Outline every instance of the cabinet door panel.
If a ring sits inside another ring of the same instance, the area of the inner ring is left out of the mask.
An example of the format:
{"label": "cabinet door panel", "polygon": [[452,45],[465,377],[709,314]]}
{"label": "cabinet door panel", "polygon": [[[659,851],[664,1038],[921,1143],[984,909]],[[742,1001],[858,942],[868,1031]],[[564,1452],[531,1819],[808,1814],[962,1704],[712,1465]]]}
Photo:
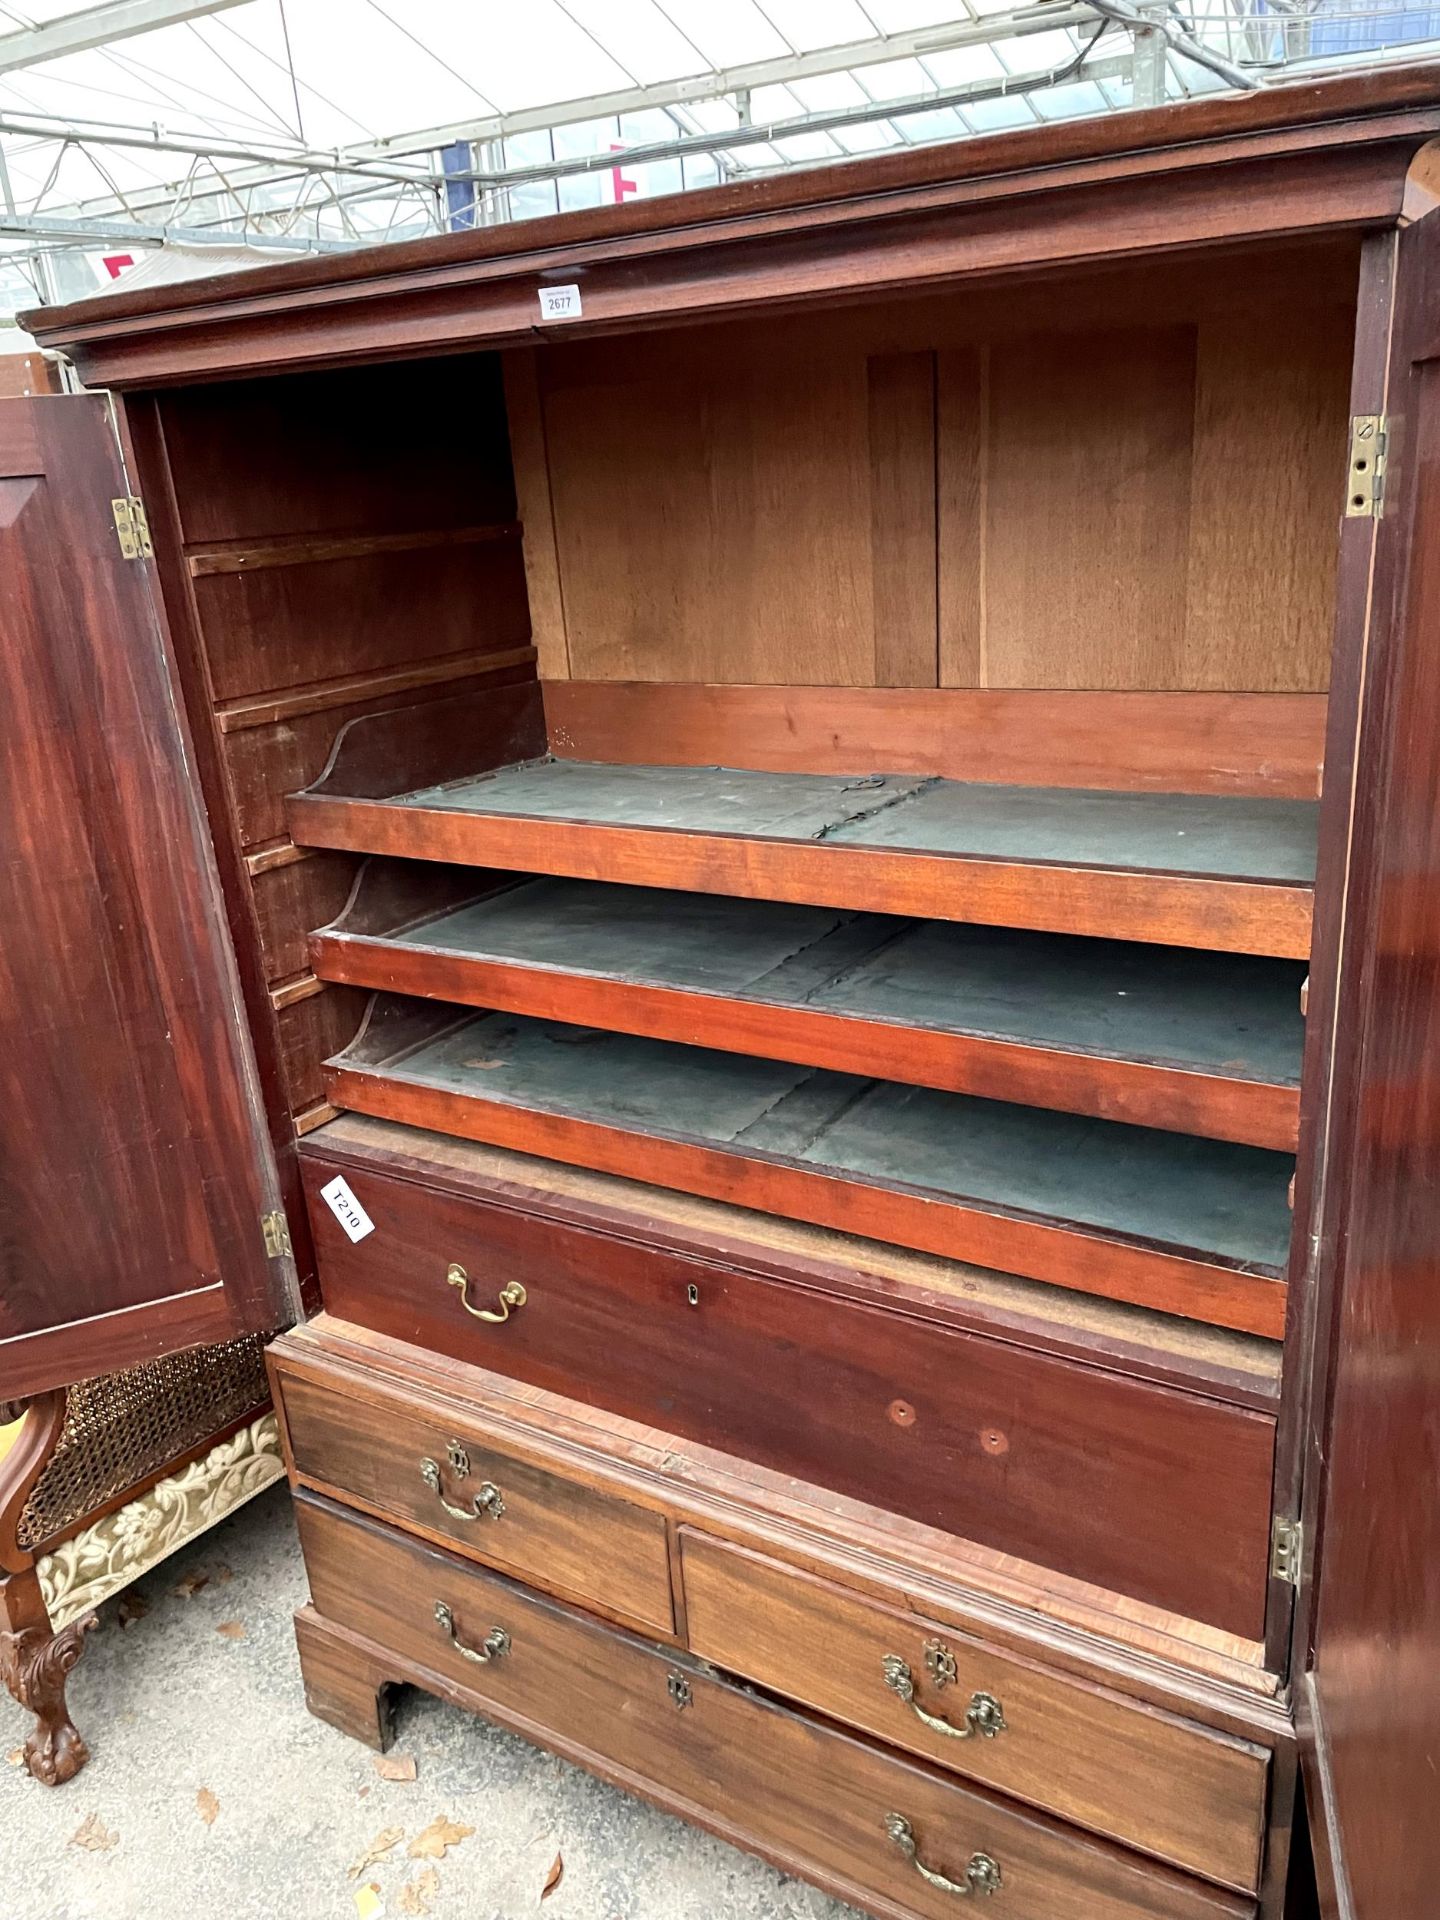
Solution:
{"label": "cabinet door panel", "polygon": [[1299,1704],[1307,1751],[1307,1789],[1327,1920],[1414,1920],[1433,1912],[1440,1872],[1436,1787],[1440,1764],[1440,1199],[1440,556],[1440,208],[1372,244],[1375,284],[1394,295],[1387,388],[1357,395],[1365,412],[1383,406],[1390,419],[1382,517],[1347,519],[1347,529],[1373,529],[1355,753],[1356,781],[1335,1029],[1336,1061],[1317,1243],[1322,1277],[1315,1445],[1307,1470],[1305,1543],[1317,1572],[1302,1596]]}
{"label": "cabinet door panel", "polygon": [[286,1320],[290,1263],[267,1258],[260,1216],[278,1203],[261,1135],[247,1038],[242,1030],[211,862],[147,564],[121,556],[111,502],[129,493],[103,398],[65,396],[0,402],[0,1161],[0,1399],[15,1399],[181,1347]]}

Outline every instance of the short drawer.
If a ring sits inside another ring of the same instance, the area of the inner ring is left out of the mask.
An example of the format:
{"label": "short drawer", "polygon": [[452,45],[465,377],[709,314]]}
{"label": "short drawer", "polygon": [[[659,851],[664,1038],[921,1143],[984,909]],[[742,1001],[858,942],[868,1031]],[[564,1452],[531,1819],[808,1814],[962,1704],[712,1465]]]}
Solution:
{"label": "short drawer", "polygon": [[[1275,1421],[1267,1414],[794,1282],[697,1259],[301,1149],[326,1307],[341,1318],[594,1405],[1253,1641],[1264,1633]],[[353,1244],[319,1191],[341,1171],[374,1227]]]}
{"label": "short drawer", "polygon": [[985,1645],[944,1626],[866,1600],[834,1585],[685,1528],[680,1536],[690,1650],[708,1661],[945,1767],[1226,1885],[1252,1892],[1258,1885],[1269,1762],[1268,1750],[1140,1705]]}
{"label": "short drawer", "polygon": [[995,1914],[1016,1920],[1249,1920],[1255,1906],[1040,1815],[1030,1815],[932,1769],[821,1724],[416,1541],[302,1497],[299,1520],[318,1622],[360,1635],[368,1670],[442,1691],[795,1871],[804,1873],[890,1920],[953,1920],[957,1892],[996,1888]]}
{"label": "short drawer", "polygon": [[675,1625],[664,1516],[607,1491],[554,1475],[473,1435],[460,1415],[438,1417],[423,1404],[380,1390],[359,1401],[282,1372],[279,1376],[284,1413],[297,1474],[305,1480],[453,1543],[463,1553],[642,1629],[668,1636]]}

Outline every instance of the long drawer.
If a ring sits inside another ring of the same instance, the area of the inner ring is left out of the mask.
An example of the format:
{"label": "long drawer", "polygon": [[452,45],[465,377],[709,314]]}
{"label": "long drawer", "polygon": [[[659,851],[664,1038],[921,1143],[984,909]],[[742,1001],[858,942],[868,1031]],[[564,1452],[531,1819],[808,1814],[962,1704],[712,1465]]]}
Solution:
{"label": "long drawer", "polygon": [[[428,1685],[531,1735],[894,1920],[950,1920],[958,1894],[993,1895],[1007,1920],[1245,1920],[1253,1905],[1045,1818],[1027,1815],[928,1766],[888,1753],[751,1693],[444,1553],[304,1496],[299,1519],[314,1603],[321,1618],[367,1642],[366,1669]],[[324,1710],[323,1684],[313,1684],[312,1700]]]}
{"label": "long drawer", "polygon": [[1254,1641],[1263,1635],[1274,1437],[1270,1415],[795,1283],[703,1261],[353,1164],[342,1173],[373,1228],[353,1242],[321,1194],[341,1169],[321,1152],[301,1150],[326,1307],[343,1319],[635,1419]]}
{"label": "long drawer", "polygon": [[674,1629],[665,1516],[610,1491],[551,1474],[478,1434],[458,1410],[439,1417],[417,1398],[372,1393],[359,1400],[290,1376],[283,1385],[284,1416],[297,1476],[411,1526],[448,1539],[458,1550],[616,1619],[665,1636]]}
{"label": "long drawer", "polygon": [[913,1614],[880,1604],[687,1527],[680,1534],[689,1649],[710,1662],[929,1760],[1227,1885],[1250,1893],[1258,1886],[1269,1764],[1268,1751],[1056,1673]]}

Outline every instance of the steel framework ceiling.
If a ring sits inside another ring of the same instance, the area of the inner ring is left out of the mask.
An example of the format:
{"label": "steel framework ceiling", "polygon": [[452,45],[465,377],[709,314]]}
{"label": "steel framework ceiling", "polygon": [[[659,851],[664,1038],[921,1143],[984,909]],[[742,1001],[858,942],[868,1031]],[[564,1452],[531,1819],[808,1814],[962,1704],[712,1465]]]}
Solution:
{"label": "steel framework ceiling", "polygon": [[1269,84],[1286,73],[1440,52],[1440,0],[934,0],[608,0],[231,0],[109,0],[79,9],[63,0],[0,1],[0,316],[39,298],[73,298],[107,285],[147,252],[171,244],[273,250],[318,251],[515,218],[1036,122],[1093,115],[1189,94]]}

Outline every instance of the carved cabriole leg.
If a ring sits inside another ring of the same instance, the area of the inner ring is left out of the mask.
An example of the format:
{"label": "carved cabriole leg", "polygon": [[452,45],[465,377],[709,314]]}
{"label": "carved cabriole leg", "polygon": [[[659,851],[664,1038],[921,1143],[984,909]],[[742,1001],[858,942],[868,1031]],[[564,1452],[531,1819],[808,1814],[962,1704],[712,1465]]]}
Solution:
{"label": "carved cabriole leg", "polygon": [[307,1705],[312,1714],[377,1751],[385,1752],[393,1737],[391,1702],[395,1681],[352,1644],[343,1630],[332,1627],[307,1606],[295,1615],[295,1628]]}
{"label": "carved cabriole leg", "polygon": [[[19,1704],[35,1715],[36,1725],[23,1747],[26,1763],[34,1778],[55,1787],[77,1775],[89,1756],[86,1747],[70,1719],[65,1698],[66,1679],[80,1657],[85,1636],[97,1625],[93,1612],[75,1620],[57,1636],[52,1632],[31,1555],[18,1541],[18,1528],[26,1501],[58,1442],[64,1424],[65,1394],[61,1390],[31,1400],[25,1425],[0,1470],[0,1678]],[[10,1417],[18,1410],[8,1403],[0,1410]]]}
{"label": "carved cabriole leg", "polygon": [[84,1637],[99,1624],[93,1611],[72,1622],[57,1635],[47,1625],[0,1632],[0,1678],[18,1702],[36,1716],[36,1725],[24,1745],[25,1762],[32,1776],[47,1786],[60,1786],[74,1777],[88,1761],[88,1749],[69,1716],[65,1695],[66,1679],[82,1654]]}

